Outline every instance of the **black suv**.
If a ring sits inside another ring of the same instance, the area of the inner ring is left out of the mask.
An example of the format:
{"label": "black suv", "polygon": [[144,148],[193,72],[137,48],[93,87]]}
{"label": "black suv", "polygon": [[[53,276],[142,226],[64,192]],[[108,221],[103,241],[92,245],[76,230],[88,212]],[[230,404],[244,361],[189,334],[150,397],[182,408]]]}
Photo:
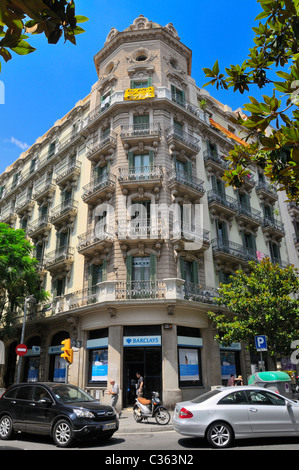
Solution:
{"label": "black suv", "polygon": [[94,399],[89,395],[74,385],[55,383],[40,383],[36,382],[13,385],[7,389],[0,399],[0,439],[5,440],[12,438],[14,431],[19,431],[39,434],[50,435],[58,447],[66,447],[70,445],[74,438],[90,438],[97,437],[108,439],[116,432],[119,426],[115,411],[112,407],[104,405]]}

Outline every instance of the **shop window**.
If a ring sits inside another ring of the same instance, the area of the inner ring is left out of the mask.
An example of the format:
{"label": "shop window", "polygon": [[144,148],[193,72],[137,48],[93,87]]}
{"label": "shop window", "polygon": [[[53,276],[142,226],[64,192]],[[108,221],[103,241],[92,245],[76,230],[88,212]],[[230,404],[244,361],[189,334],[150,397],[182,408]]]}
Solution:
{"label": "shop window", "polygon": [[89,349],[89,357],[88,380],[89,385],[97,384],[96,385],[105,387],[107,386],[108,368],[108,328],[92,330],[89,335],[89,339],[87,342],[87,349]]}
{"label": "shop window", "polygon": [[183,327],[178,326],[177,329],[178,351],[179,373],[179,386],[182,387],[198,386],[202,385],[202,378],[201,355],[202,340],[201,338],[199,329]]}

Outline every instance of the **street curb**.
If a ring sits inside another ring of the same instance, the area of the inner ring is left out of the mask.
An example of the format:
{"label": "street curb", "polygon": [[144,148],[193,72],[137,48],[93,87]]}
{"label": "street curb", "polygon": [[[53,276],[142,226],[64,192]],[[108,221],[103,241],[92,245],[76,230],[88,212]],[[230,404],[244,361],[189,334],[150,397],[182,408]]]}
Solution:
{"label": "street curb", "polygon": [[149,420],[140,422],[140,423],[136,422],[133,416],[132,410],[127,409],[122,412],[121,418],[119,418],[119,428],[117,433],[138,433],[140,434],[145,433],[149,433],[167,431],[173,431],[174,429],[172,423],[172,412],[171,415],[171,419],[167,425],[158,425],[153,417],[147,419]]}
{"label": "street curb", "polygon": [[140,433],[138,434],[146,433],[151,432],[149,433],[158,432],[173,431],[174,429],[172,425],[161,425],[153,426],[149,424],[148,426],[142,426],[138,427],[138,422],[136,426],[137,427],[126,426],[128,427],[121,427],[121,424],[117,432],[118,433]]}

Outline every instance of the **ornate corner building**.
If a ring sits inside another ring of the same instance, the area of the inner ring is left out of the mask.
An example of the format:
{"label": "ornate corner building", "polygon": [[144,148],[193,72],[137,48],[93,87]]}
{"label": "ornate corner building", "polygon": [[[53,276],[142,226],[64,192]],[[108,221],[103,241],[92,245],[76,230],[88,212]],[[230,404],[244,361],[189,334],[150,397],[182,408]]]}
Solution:
{"label": "ornate corner building", "polygon": [[[223,158],[241,137],[239,129],[230,122],[233,111],[199,88],[191,76],[191,50],[183,44],[171,22],[163,27],[140,16],[122,33],[112,28],[103,47],[93,58],[98,78],[89,95],[80,101],[9,168],[0,177],[0,220],[16,228],[23,228],[35,247],[35,257],[39,259],[40,284],[53,295],[51,304],[38,306],[27,318],[25,342],[29,350],[23,361],[22,376],[23,381],[45,380],[65,381],[66,367],[60,356],[61,341],[68,337],[72,339],[74,362],[69,368],[69,380],[105,401],[104,391],[112,377],[120,384],[122,406],[133,404],[137,371],[145,378],[145,394],[158,389],[165,404],[172,406],[178,401],[191,398],[218,384],[225,383],[231,373],[249,375],[259,358],[251,356],[237,343],[226,349],[214,341],[214,332],[206,312],[215,308],[218,283],[224,283],[237,268],[248,270],[248,262],[268,256],[277,263],[298,263],[298,239],[292,234],[298,232],[298,208],[286,205],[255,167],[241,191],[225,186],[221,177],[227,165]],[[17,336],[5,344],[5,365],[0,366],[0,381],[5,387],[15,380]]]}

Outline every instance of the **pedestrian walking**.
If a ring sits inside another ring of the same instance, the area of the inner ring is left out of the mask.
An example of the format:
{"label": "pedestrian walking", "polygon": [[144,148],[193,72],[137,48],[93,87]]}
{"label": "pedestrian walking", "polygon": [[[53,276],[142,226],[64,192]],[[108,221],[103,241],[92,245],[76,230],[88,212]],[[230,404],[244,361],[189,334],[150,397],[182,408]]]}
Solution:
{"label": "pedestrian walking", "polygon": [[[119,396],[119,387],[117,383],[113,380],[110,380],[110,383],[112,387],[112,389],[108,391],[108,394],[111,395],[110,402],[110,406],[112,406],[116,411],[117,413],[117,404]],[[122,413],[119,410],[119,415],[118,417],[120,418]]]}
{"label": "pedestrian walking", "polygon": [[143,378],[139,372],[136,373],[137,380],[138,378],[137,387],[137,397],[143,397]]}
{"label": "pedestrian walking", "polygon": [[242,375],[239,375],[235,380],[235,385],[238,386],[243,386],[243,380]]}
{"label": "pedestrian walking", "polygon": [[227,386],[234,386],[235,384],[235,378],[234,374],[231,374],[230,378],[228,379]]}

